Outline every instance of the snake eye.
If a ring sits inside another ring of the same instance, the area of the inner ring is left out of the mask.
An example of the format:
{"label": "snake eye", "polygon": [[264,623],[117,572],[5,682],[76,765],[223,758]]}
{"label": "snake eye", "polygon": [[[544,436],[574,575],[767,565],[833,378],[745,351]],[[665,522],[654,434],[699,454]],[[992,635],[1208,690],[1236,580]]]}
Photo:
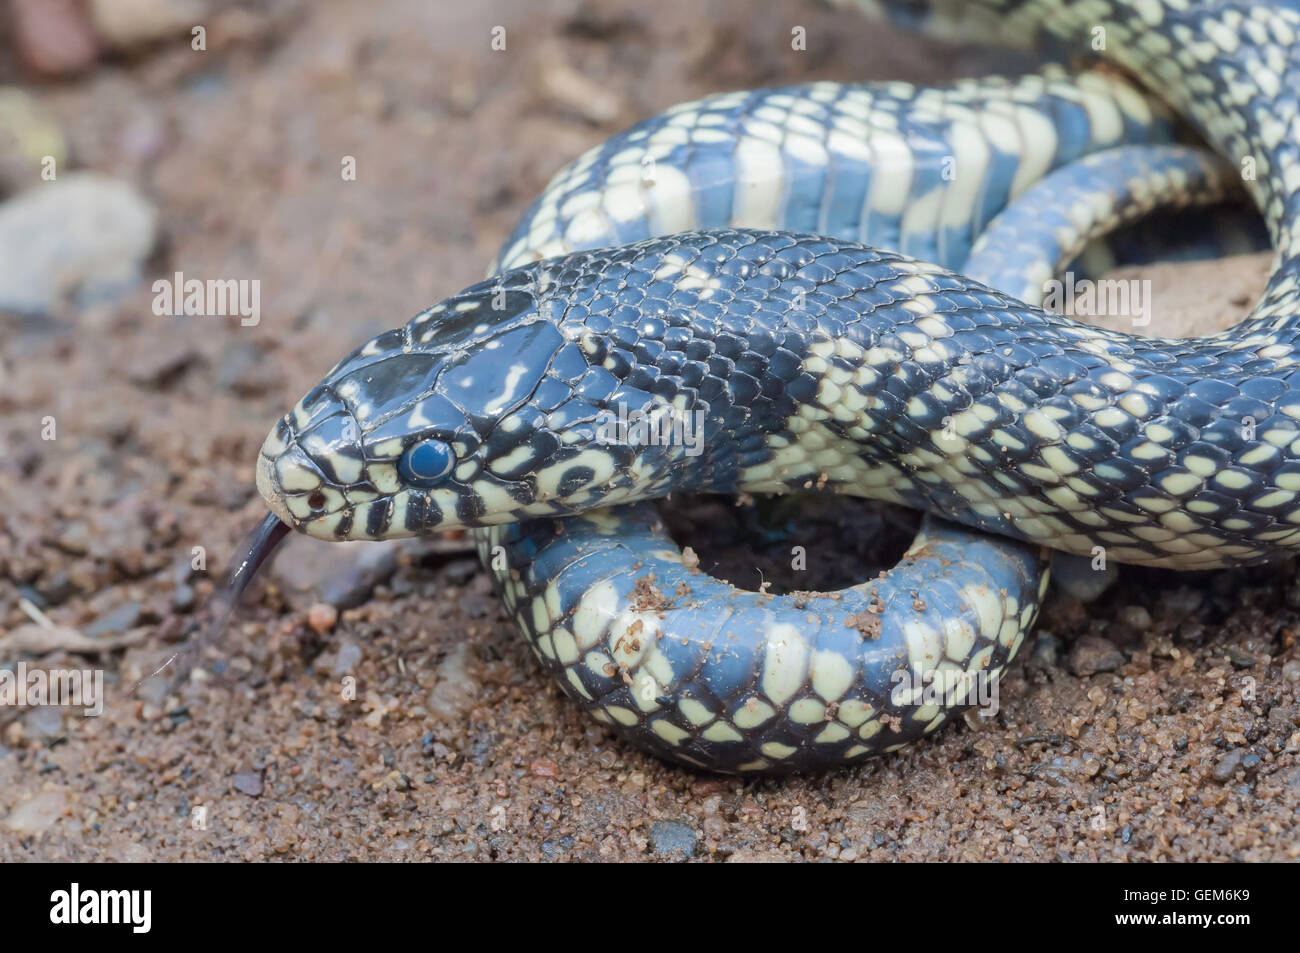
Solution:
{"label": "snake eye", "polygon": [[450,446],[443,442],[435,439],[427,439],[417,443],[406,449],[398,463],[399,476],[408,483],[421,487],[431,487],[442,481],[451,471],[456,461],[455,456]]}

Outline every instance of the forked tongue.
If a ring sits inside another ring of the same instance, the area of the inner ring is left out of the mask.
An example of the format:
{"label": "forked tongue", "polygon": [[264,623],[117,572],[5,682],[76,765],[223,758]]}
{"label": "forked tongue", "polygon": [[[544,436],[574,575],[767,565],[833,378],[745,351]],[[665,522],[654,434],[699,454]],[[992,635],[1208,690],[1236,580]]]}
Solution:
{"label": "forked tongue", "polygon": [[243,556],[232,567],[223,585],[214,593],[211,603],[215,608],[215,614],[205,630],[185,642],[154,671],[135,685],[133,691],[150,679],[161,676],[167,669],[172,668],[172,687],[178,686],[192,670],[204,648],[217,642],[224,631],[241,597],[260,567],[264,564],[280,542],[290,531],[290,527],[273,514],[268,514],[250,535],[243,547]]}

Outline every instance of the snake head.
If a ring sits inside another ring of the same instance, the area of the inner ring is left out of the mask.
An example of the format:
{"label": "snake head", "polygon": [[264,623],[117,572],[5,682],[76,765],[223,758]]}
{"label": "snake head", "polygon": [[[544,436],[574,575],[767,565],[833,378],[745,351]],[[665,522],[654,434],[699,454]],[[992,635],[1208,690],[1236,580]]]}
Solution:
{"label": "snake head", "polygon": [[605,445],[599,429],[613,407],[640,409],[664,403],[664,397],[638,389],[627,362],[610,364],[608,341],[565,314],[569,301],[540,294],[529,268],[474,286],[413,318],[406,326],[377,336],[340,362],[277,423],[262,445],[257,464],[257,486],[273,512],[291,527],[323,539],[387,539],[458,528],[514,522],[528,517],[569,515],[599,505],[662,494],[672,471],[672,448]]}

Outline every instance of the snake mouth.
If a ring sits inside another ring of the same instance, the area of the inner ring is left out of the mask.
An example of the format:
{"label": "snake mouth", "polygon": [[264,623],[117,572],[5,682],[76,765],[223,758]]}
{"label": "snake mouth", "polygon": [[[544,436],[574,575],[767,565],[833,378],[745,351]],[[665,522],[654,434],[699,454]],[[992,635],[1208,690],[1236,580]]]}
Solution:
{"label": "snake mouth", "polygon": [[348,518],[353,509],[346,496],[347,488],[332,486],[311,459],[297,444],[285,439],[278,428],[268,436],[259,453],[255,467],[255,477],[257,489],[274,516],[291,529],[326,539],[338,538],[336,531],[340,523]]}
{"label": "snake mouth", "polygon": [[265,455],[259,454],[256,466],[256,486],[268,507],[278,520],[289,527],[296,527],[297,522],[290,511],[284,496],[277,484],[274,473],[272,461]]}

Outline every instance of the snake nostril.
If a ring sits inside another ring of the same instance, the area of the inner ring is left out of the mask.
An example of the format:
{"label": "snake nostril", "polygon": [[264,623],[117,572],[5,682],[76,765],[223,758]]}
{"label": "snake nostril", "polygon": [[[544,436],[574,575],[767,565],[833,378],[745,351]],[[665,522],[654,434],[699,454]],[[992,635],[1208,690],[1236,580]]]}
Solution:
{"label": "snake nostril", "polygon": [[313,510],[320,510],[325,506],[326,500],[325,494],[321,490],[316,490],[309,495],[306,501],[309,507]]}

